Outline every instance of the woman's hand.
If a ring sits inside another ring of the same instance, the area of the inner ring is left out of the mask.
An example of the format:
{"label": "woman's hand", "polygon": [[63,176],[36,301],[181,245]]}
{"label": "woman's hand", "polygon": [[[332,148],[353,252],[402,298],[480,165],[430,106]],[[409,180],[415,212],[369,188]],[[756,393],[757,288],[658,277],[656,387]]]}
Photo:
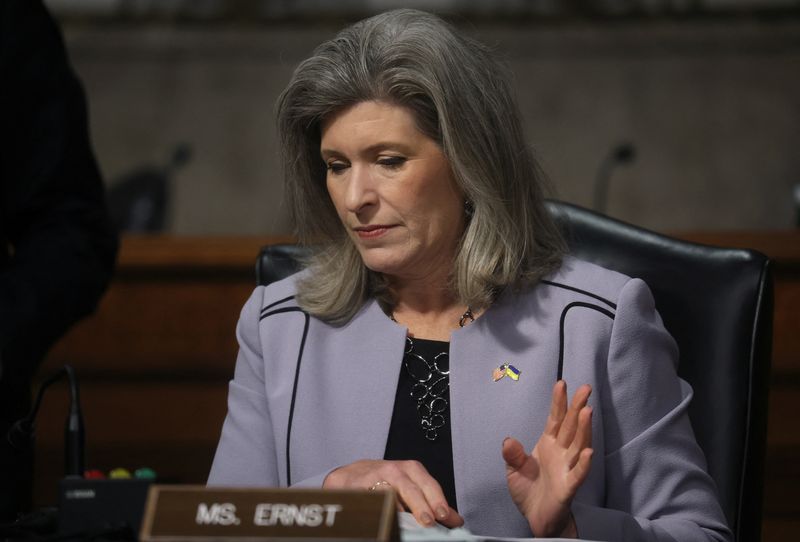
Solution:
{"label": "woman's hand", "polygon": [[505,439],[502,448],[502,454],[507,466],[507,484],[513,500],[528,521],[534,534],[538,537],[577,537],[577,530],[570,508],[571,502],[578,489],[588,476],[592,454],[591,443],[591,407],[586,405],[592,388],[587,385],[580,386],[574,395],[571,406],[567,409],[567,394],[565,382],[560,380],[554,385],[550,412],[544,432],[530,455],[526,454],[520,442],[512,438]]}
{"label": "woman's hand", "polygon": [[401,505],[410,512],[422,526],[432,526],[436,521],[448,527],[458,527],[464,524],[463,518],[449,506],[438,482],[432,477],[421,463],[417,461],[361,460],[335,469],[327,476],[323,484],[324,489],[386,489],[388,484],[397,493]]}

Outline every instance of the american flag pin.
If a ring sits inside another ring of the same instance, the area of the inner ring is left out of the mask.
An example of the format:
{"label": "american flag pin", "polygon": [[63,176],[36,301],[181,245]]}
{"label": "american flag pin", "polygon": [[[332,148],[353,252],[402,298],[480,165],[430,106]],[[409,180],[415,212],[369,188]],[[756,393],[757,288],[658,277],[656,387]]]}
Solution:
{"label": "american flag pin", "polygon": [[493,381],[496,382],[500,380],[506,376],[507,372],[507,368],[508,364],[503,364],[493,370],[492,377]]}

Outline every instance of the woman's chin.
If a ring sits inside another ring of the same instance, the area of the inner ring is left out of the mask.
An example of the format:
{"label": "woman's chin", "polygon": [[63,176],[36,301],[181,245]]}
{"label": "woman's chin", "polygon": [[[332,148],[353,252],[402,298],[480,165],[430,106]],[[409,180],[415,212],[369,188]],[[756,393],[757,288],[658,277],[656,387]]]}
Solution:
{"label": "woman's chin", "polygon": [[372,253],[372,251],[362,251],[361,254],[364,265],[373,272],[391,276],[396,274],[403,269],[402,261],[400,261],[396,258],[391,258]]}
{"label": "woman's chin", "polygon": [[383,274],[389,276],[396,274],[396,266],[382,262],[373,262],[365,260],[364,259],[364,263],[367,268],[374,272]]}

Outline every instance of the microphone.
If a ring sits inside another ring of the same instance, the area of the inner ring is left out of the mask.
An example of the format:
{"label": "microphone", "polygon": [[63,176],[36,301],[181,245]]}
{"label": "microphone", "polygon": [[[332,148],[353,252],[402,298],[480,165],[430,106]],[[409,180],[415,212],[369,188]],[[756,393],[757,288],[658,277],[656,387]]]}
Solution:
{"label": "microphone", "polygon": [[636,157],[636,151],[634,145],[628,142],[617,145],[603,160],[598,169],[595,179],[593,206],[596,211],[605,214],[607,205],[607,199],[611,176],[612,171],[617,165],[628,164],[634,161]]}
{"label": "microphone", "polygon": [[[65,475],[59,484],[59,505],[57,511],[57,535],[46,540],[137,540],[149,487],[155,478],[154,472],[139,468],[134,479],[100,479],[90,476],[84,478],[85,466],[84,459],[85,437],[84,423],[80,406],[78,381],[73,367],[66,365],[43,381],[38,391],[31,411],[23,418],[17,421],[7,433],[7,438],[12,447],[23,453],[32,453],[35,437],[35,421],[46,390],[65,376],[68,380],[70,401],[64,434]],[[33,524],[21,524],[17,522],[14,536],[37,539],[41,537],[32,536]],[[0,540],[5,540],[4,533],[0,531]],[[39,521],[34,514],[32,521]]]}
{"label": "microphone", "polygon": [[65,426],[64,442],[65,450],[65,476],[73,476],[82,477],[85,470],[85,427],[80,405],[78,380],[71,365],[65,365],[64,370],[69,382],[70,396],[70,403],[69,412]]}
{"label": "microphone", "polygon": [[38,391],[34,404],[30,412],[23,418],[14,423],[7,433],[7,438],[12,447],[23,452],[28,452],[32,450],[35,436],[35,420],[43,399],[44,393],[50,385],[60,380],[66,375],[69,383],[70,401],[69,411],[66,422],[64,436],[65,476],[82,478],[85,465],[85,430],[83,418],[80,407],[78,382],[73,369],[70,365],[64,365],[61,369],[44,380]]}
{"label": "microphone", "polygon": [[795,206],[796,214],[796,227],[800,228],[800,181],[794,185],[793,190],[793,198]]}

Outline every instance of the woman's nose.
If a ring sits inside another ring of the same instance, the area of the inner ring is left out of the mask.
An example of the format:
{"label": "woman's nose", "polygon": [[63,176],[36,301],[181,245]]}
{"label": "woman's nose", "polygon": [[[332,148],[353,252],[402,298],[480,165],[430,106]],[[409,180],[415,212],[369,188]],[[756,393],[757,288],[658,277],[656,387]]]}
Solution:
{"label": "woman's nose", "polygon": [[351,212],[357,213],[363,210],[364,208],[377,202],[377,196],[373,182],[372,175],[368,167],[359,165],[352,165],[346,195],[346,201],[347,209]]}

